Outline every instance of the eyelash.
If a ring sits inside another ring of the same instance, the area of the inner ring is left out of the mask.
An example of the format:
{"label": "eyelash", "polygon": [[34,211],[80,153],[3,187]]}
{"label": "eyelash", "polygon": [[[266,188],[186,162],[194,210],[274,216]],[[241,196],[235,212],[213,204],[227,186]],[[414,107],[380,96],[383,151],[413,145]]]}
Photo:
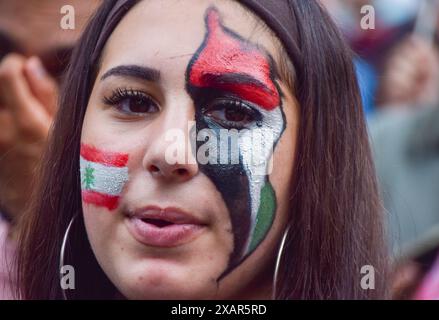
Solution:
{"label": "eyelash", "polygon": [[[261,125],[262,116],[260,112],[255,108],[243,101],[231,98],[222,98],[211,101],[213,103],[208,104],[204,107],[203,114],[208,117],[212,118],[212,119],[223,127],[229,129],[243,129],[248,127],[255,123],[259,126]],[[227,116],[237,116],[243,118],[238,120],[233,120],[227,119]],[[227,114],[227,112],[232,112],[232,114]]]}
{"label": "eyelash", "polygon": [[[129,88],[116,88],[109,97],[104,97],[103,100],[104,104],[115,107],[119,111],[126,114],[147,114],[157,112],[159,109],[158,105],[151,96],[142,91]],[[129,110],[132,106],[134,102],[136,107],[143,107],[147,106],[149,108],[153,107],[157,110],[152,111],[148,111],[144,110],[138,111]],[[128,106],[124,103],[129,102]],[[126,110],[127,106],[128,110]]]}
{"label": "eyelash", "polygon": [[[242,129],[247,128],[255,122],[260,127],[262,116],[258,110],[247,103],[235,98],[225,97],[227,98],[217,98],[206,104],[203,110],[204,116],[208,117],[223,127],[230,129]],[[158,105],[151,96],[142,91],[129,88],[116,88],[109,97],[103,97],[104,104],[114,107],[120,112],[127,115],[142,115],[154,113],[159,111]],[[134,106],[143,108],[146,106],[148,110],[131,110],[134,102]],[[235,117],[235,120],[230,120],[230,117]],[[151,107],[156,109],[151,111]]]}

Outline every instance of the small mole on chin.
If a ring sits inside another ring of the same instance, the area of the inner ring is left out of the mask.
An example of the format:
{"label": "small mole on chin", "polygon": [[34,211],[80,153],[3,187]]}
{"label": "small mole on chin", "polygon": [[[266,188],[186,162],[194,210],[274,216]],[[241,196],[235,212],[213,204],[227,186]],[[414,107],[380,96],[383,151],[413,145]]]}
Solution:
{"label": "small mole on chin", "polygon": [[230,233],[234,232],[233,231],[231,228],[227,228],[226,230],[225,228],[225,232]]}

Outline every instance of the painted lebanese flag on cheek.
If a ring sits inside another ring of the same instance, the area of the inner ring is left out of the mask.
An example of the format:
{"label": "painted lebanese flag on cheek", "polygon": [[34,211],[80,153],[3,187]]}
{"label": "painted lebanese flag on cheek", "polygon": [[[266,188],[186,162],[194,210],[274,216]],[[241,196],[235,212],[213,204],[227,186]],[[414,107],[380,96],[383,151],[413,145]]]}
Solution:
{"label": "painted lebanese flag on cheek", "polygon": [[91,204],[107,208],[108,210],[112,210],[116,209],[119,203],[120,195],[125,184],[128,180],[128,169],[127,165],[128,159],[128,154],[117,153],[113,152],[106,152],[85,144],[81,144],[80,159],[80,171],[81,181],[82,199],[84,203]]}
{"label": "painted lebanese flag on cheek", "polygon": [[[280,105],[280,98],[278,90],[272,80],[271,67],[270,60],[257,47],[246,42],[238,36],[223,28],[220,21],[219,13],[214,9],[210,9],[206,16],[208,33],[204,43],[194,63],[190,68],[189,82],[193,86],[201,88],[208,87],[225,90],[236,94],[241,98],[257,104],[267,110],[272,110]],[[234,76],[232,80],[228,79],[228,76]]]}

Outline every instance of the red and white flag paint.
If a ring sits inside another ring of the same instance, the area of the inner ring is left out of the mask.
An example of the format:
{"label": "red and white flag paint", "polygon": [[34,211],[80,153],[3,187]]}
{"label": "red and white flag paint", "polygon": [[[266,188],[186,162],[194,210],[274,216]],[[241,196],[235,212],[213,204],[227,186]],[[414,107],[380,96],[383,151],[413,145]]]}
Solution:
{"label": "red and white flag paint", "polygon": [[80,159],[80,170],[82,197],[83,202],[107,208],[108,210],[112,210],[116,209],[119,203],[119,198],[125,184],[128,180],[128,169],[127,165],[128,159],[128,154],[109,152],[99,150],[92,146],[81,144]]}

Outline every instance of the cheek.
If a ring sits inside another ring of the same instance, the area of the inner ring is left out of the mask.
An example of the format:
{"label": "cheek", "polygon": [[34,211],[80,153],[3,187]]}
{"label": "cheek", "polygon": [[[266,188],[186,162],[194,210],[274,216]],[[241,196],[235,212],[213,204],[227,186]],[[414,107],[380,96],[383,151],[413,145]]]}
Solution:
{"label": "cheek", "polygon": [[291,103],[284,108],[287,125],[277,145],[273,155],[273,161],[272,172],[270,176],[270,180],[276,193],[276,195],[278,206],[278,212],[275,223],[277,225],[283,230],[287,222],[287,216],[289,209],[289,205],[291,193],[291,187],[294,177],[294,168],[295,154],[297,143],[298,117],[298,113],[296,104]]}
{"label": "cheek", "polygon": [[[237,140],[239,159],[238,164],[221,164],[221,158],[211,163],[200,165],[200,170],[209,177],[222,196],[229,211],[234,239],[234,250],[231,255],[229,265],[221,277],[222,278],[235,268],[259,246],[270,230],[277,210],[277,201],[275,191],[267,174],[267,166],[273,147],[273,143],[278,140],[282,133],[284,126],[283,115],[281,108],[266,113],[264,128],[248,130],[239,133]],[[220,158],[223,152],[230,152],[231,148],[222,149],[221,137],[228,134],[222,135],[217,129],[215,135],[217,141],[216,145],[220,147],[217,152],[211,152]],[[205,129],[212,129],[202,116],[198,116],[197,121],[198,134]],[[198,152],[204,146],[203,141],[198,144]],[[228,159],[233,158],[230,153]]]}
{"label": "cheek", "polygon": [[145,137],[144,122],[140,121],[126,121],[119,119],[116,111],[108,107],[102,107],[101,98],[97,96],[105,94],[96,89],[92,94],[83,122],[81,136],[81,141],[91,144],[104,151],[115,151],[125,153],[129,153],[143,143],[143,137]]}
{"label": "cheek", "polygon": [[111,252],[115,251],[114,246],[120,241],[120,228],[119,217],[114,214],[108,214],[108,210],[93,205],[83,204],[83,213],[85,228],[91,247],[100,265],[103,266],[111,264],[112,259],[116,256]]}
{"label": "cheek", "polygon": [[84,121],[81,138],[80,161],[80,176],[82,200],[84,204],[93,205],[99,208],[103,208],[111,213],[119,207],[123,193],[128,182],[133,160],[135,162],[139,152],[143,147],[142,135],[141,128],[124,123],[119,122],[112,118],[109,112],[101,110],[94,105],[90,105],[87,110]]}
{"label": "cheek", "polygon": [[275,219],[272,228],[278,230],[274,233],[282,233],[288,222],[289,202],[290,202],[292,177],[293,173],[293,160],[292,156],[287,156],[287,154],[291,155],[292,153],[286,152],[284,143],[280,142],[277,149],[274,154],[273,167],[272,173],[270,176],[270,180],[276,193],[277,207]]}
{"label": "cheek", "polygon": [[82,199],[83,203],[105,208],[110,211],[115,210],[119,205],[119,200],[125,185],[128,181],[128,165],[129,154],[113,151],[106,151],[86,143],[82,143],[80,151],[80,168],[81,190]]}

